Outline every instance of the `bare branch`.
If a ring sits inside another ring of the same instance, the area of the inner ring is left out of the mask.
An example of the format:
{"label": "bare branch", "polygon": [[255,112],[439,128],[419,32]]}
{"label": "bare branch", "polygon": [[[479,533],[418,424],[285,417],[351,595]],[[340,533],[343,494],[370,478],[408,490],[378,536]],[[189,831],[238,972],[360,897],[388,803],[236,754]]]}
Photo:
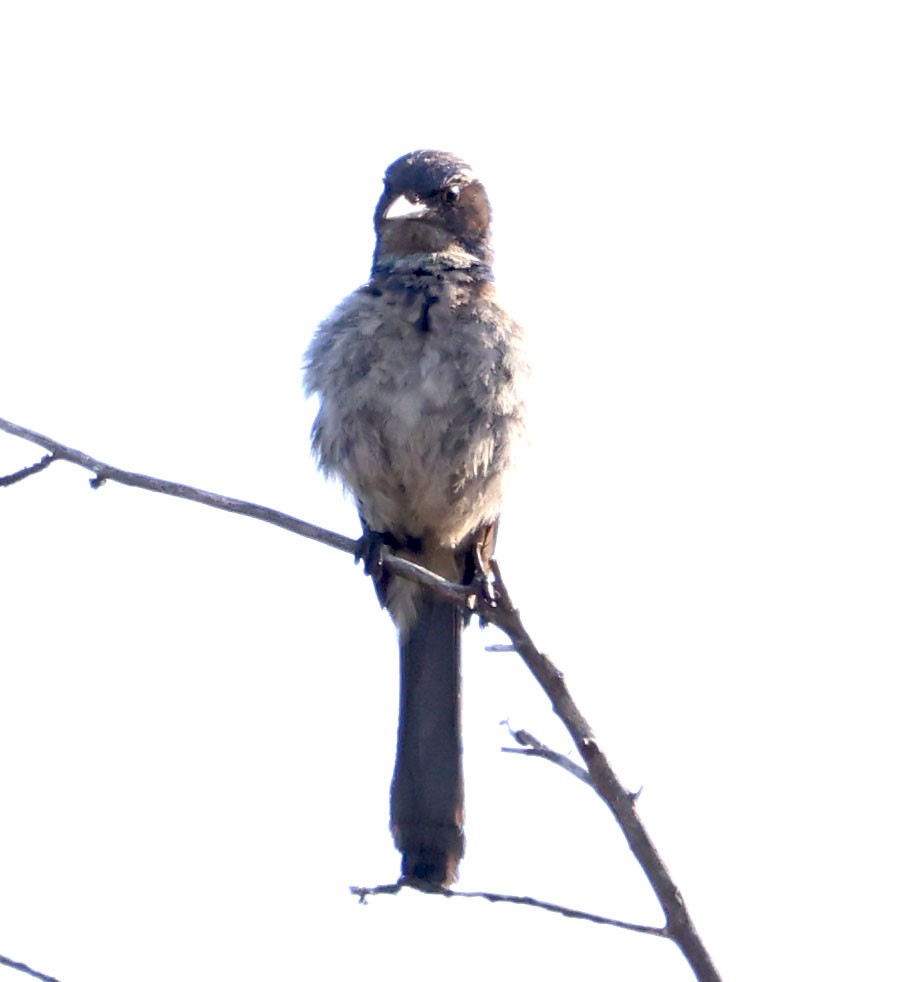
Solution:
{"label": "bare branch", "polygon": [[40,434],[0,418],[0,429],[43,447],[50,452],[52,459],[65,460],[92,472],[95,476],[90,483],[92,487],[98,488],[108,481],[182,498],[223,510],[252,517],[352,554],[355,550],[356,540],[342,536],[270,508],[165,480],[120,469]]}
{"label": "bare branch", "polygon": [[[352,555],[356,554],[358,541],[307,522],[271,508],[186,485],[120,469],[36,432],[0,418],[0,429],[49,450],[51,460],[63,460],[92,472],[95,476],[90,483],[93,488],[98,488],[108,481],[181,498],[233,513],[260,520]],[[415,564],[383,550],[382,560],[393,573],[427,586],[456,604],[466,607],[473,591],[450,582]],[[31,474],[20,472],[20,481]]]}
{"label": "bare branch", "polygon": [[513,730],[507,721],[503,721],[513,739],[522,745],[518,748],[508,747],[502,747],[502,752],[540,757],[558,765],[577,778],[592,787],[592,782],[587,771],[572,761],[569,757],[546,746],[526,730]]}
{"label": "bare branch", "polygon": [[44,982],[60,982],[56,978],[33,969],[24,963],[11,960],[0,954],[0,965],[10,968],[28,975]]}
{"label": "bare branch", "polygon": [[597,924],[605,925],[654,936],[667,937],[665,928],[639,924],[606,917],[526,896],[512,895],[481,891],[456,891],[429,884],[418,884],[398,882],[374,887],[351,887],[350,892],[359,898],[360,903],[365,903],[368,896],[396,894],[406,887],[423,892],[436,894],[449,898],[464,898],[483,899],[493,903],[508,903],[533,907],[559,914],[565,917],[590,921]]}
{"label": "bare branch", "polygon": [[611,810],[633,853],[647,877],[665,914],[666,920],[665,934],[673,939],[684,955],[700,982],[720,982],[720,978],[691,920],[679,890],[649,836],[636,811],[636,796],[625,789],[599,745],[590,726],[577,707],[565,683],[563,675],[546,655],[539,651],[528,634],[502,580],[497,562],[492,562],[499,602],[492,620],[507,635],[550,700],[556,713],[562,721],[586,764],[593,787]]}
{"label": "bare branch", "polygon": [[[498,626],[508,637],[548,697],[586,764],[590,783],[613,814],[637,860],[646,875],[665,914],[666,923],[659,933],[675,941],[700,982],[720,982],[720,978],[691,920],[682,897],[636,811],[636,795],[624,788],[599,745],[590,726],[578,709],[558,668],[535,646],[509,596],[496,562],[492,562],[496,600],[445,580],[384,550],[381,559],[394,574],[424,585],[461,607],[474,607],[481,620]],[[270,508],[116,468],[39,434],[0,418],[1,430],[44,447],[56,459],[66,460],[95,473],[91,485],[97,488],[106,480],[179,497],[264,521],[354,555],[358,542]]]}

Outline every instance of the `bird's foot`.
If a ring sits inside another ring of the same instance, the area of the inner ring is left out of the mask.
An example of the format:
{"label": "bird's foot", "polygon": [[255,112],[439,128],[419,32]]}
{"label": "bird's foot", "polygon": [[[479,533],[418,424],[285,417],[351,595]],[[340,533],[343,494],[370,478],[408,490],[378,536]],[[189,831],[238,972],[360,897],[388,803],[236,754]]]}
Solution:
{"label": "bird's foot", "polygon": [[474,613],[478,613],[480,626],[485,626],[486,622],[479,612],[483,609],[497,607],[499,596],[494,584],[494,578],[491,571],[477,570],[467,585],[471,592],[467,601],[468,606],[465,612],[465,617],[468,621]]}
{"label": "bird's foot", "polygon": [[384,533],[367,529],[357,541],[354,553],[355,563],[362,562],[366,576],[373,576],[378,572],[382,564],[382,548],[385,543]]}

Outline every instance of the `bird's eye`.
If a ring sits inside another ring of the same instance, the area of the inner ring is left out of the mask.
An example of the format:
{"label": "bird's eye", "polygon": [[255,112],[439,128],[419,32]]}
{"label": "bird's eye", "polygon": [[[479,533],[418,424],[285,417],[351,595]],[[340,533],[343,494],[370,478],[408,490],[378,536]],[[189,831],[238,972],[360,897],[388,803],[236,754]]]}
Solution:
{"label": "bird's eye", "polygon": [[447,204],[454,204],[460,195],[461,191],[461,185],[453,184],[443,189],[441,195],[443,202]]}

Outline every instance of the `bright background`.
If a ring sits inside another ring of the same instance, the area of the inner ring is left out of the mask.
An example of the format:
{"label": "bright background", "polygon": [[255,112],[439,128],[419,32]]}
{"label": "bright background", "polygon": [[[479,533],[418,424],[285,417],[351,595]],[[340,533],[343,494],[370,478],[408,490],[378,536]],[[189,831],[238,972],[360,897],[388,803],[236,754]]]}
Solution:
{"label": "bright background", "polygon": [[[0,10],[0,414],[118,465],[266,504],[356,535],[352,506],[314,471],[306,443],[314,407],[300,395],[300,360],[316,323],[369,273],[373,208],[389,161],[420,146],[454,150],[482,174],[494,204],[499,291],[532,336],[536,369],[532,453],[505,511],[499,554],[513,595],[538,643],[556,659],[625,783],[644,788],[639,808],[726,980],[889,978],[899,973],[900,773],[899,681],[903,531],[901,460],[901,34],[890,3],[559,3],[541,8],[503,3],[313,5],[267,2],[60,3],[8,0]],[[346,888],[394,880],[398,863],[386,827],[394,742],[396,670],[393,629],[349,558],[259,523],[119,486],[90,492],[87,473],[62,465],[0,493],[0,951],[69,982],[395,977],[686,980],[690,973],[669,943],[523,909],[407,895],[358,906]],[[657,908],[608,813],[586,788],[549,764],[500,753],[505,717],[565,751],[564,734],[516,656],[483,653],[500,635],[471,629],[464,658],[468,840],[460,887],[523,893],[620,918],[657,921]],[[39,449],[0,435],[0,474],[37,460]]]}

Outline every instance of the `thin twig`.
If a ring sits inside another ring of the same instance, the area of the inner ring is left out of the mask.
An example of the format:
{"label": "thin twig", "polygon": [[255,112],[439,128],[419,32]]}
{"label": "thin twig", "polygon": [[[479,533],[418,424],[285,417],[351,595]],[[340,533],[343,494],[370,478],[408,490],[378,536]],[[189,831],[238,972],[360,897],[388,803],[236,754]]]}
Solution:
{"label": "thin twig", "polygon": [[0,476],[0,487],[10,486],[49,467],[57,458],[52,453],[44,456],[37,462],[11,474]]}
{"label": "thin twig", "polygon": [[493,903],[506,903],[533,907],[559,914],[565,917],[589,921],[594,923],[659,937],[667,937],[665,928],[640,924],[602,916],[527,896],[511,895],[482,891],[457,891],[432,885],[422,885],[406,884],[402,882],[371,887],[351,887],[350,892],[359,898],[360,903],[365,903],[368,896],[396,894],[407,886],[422,892],[433,893],[449,898],[459,897],[464,898],[483,899]]}
{"label": "thin twig", "polygon": [[592,782],[587,771],[562,753],[553,750],[544,744],[527,731],[522,729],[516,731],[512,729],[507,720],[501,724],[506,726],[512,738],[522,745],[518,747],[501,747],[502,752],[527,756],[541,757],[561,767],[580,780],[592,787]]}
{"label": "thin twig", "polygon": [[0,954],[0,965],[7,967],[26,974],[43,982],[59,982],[59,980],[49,975],[43,973],[31,968],[27,964],[9,959]]}

